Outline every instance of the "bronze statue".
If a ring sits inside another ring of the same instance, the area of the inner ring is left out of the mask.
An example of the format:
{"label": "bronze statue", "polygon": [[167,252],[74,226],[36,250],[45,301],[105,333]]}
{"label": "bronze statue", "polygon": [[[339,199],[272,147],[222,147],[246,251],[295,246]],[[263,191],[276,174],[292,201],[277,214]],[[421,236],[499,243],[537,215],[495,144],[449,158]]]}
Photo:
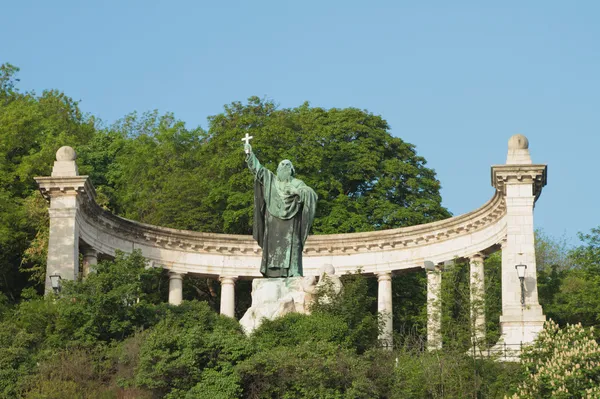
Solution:
{"label": "bronze statue", "polygon": [[248,140],[252,137],[246,136],[245,140],[246,161],[249,168],[255,175],[253,236],[262,249],[261,273],[266,277],[286,277],[303,276],[302,259],[303,248],[313,222],[316,208],[317,196],[315,192],[302,181],[294,177],[295,171],[291,161],[287,160],[280,161],[276,175],[262,166],[254,154]]}

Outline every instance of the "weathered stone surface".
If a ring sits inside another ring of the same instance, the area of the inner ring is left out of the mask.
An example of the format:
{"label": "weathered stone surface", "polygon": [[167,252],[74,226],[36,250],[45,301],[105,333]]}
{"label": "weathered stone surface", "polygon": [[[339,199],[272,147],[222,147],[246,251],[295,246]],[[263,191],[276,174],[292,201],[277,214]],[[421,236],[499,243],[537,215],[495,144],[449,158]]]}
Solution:
{"label": "weathered stone surface", "polygon": [[245,314],[240,321],[246,333],[250,334],[257,328],[258,328],[264,319],[273,320],[276,318],[292,312],[308,313],[308,305],[311,299],[312,294],[305,292],[304,287],[310,284],[310,278],[298,277],[293,277],[289,278],[258,278],[253,280],[252,289],[252,305]]}
{"label": "weathered stone surface", "polygon": [[[535,202],[546,182],[546,165],[531,165],[527,139],[523,136],[514,136],[509,143],[507,165],[492,167],[493,183],[498,190],[502,190],[506,206],[506,214],[504,218],[506,225],[506,238],[502,242],[502,313],[500,320],[501,337],[493,351],[498,353],[509,349],[515,355],[507,360],[516,360],[522,344],[531,343],[542,329],[545,318],[538,300],[533,215]],[[525,304],[521,304],[521,286],[515,267],[518,263],[527,265],[524,283]]]}

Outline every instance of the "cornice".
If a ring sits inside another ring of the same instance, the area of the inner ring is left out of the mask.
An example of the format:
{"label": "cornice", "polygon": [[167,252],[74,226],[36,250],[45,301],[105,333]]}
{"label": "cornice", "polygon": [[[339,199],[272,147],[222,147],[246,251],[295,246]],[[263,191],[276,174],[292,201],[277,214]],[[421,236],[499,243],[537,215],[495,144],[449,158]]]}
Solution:
{"label": "cornice", "polygon": [[491,183],[502,195],[506,195],[506,188],[507,184],[533,184],[533,191],[536,201],[541,193],[542,189],[547,183],[547,165],[543,164],[526,164],[522,165],[494,165],[491,169]]}
{"label": "cornice", "polygon": [[[495,223],[504,216],[506,209],[503,196],[497,191],[493,198],[480,208],[472,212],[444,220],[426,224],[402,228],[370,232],[329,235],[314,235],[309,237],[304,248],[305,256],[340,255],[348,255],[360,253],[368,253],[422,246],[443,241],[470,234]],[[263,252],[251,236],[195,232],[150,225],[119,217],[101,208],[95,201],[93,195],[84,195],[80,204],[81,216],[90,224],[102,231],[123,240],[159,248],[196,253],[209,253],[236,256],[255,256]]]}
{"label": "cornice", "polygon": [[71,195],[86,194],[90,200],[95,201],[95,190],[89,180],[88,176],[71,176],[69,177],[34,177],[34,179],[37,183],[40,191],[43,197],[48,200],[53,197]]}

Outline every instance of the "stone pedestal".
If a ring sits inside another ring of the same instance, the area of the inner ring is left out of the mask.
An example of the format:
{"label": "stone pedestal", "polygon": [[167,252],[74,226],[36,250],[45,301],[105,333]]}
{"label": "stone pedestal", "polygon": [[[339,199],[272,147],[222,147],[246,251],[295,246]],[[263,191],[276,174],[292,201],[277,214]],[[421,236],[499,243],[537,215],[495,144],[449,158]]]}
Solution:
{"label": "stone pedestal", "polygon": [[[546,165],[532,164],[528,148],[529,142],[523,135],[515,135],[509,141],[509,148],[506,165],[494,166],[492,170],[492,185],[504,194],[506,205],[506,239],[502,244],[502,314],[500,318],[501,337],[498,344],[491,350],[505,360],[518,360],[521,346],[532,343],[542,329],[545,319],[538,300],[533,219],[534,204],[546,182]],[[524,303],[521,303],[521,284],[515,267],[520,264],[526,265],[524,284]]]}
{"label": "stone pedestal", "polygon": [[259,327],[264,319],[272,320],[291,312],[308,313],[307,306],[311,299],[309,294],[304,291],[304,287],[307,282],[304,277],[291,277],[289,278],[258,278],[253,280],[252,287],[252,305],[243,316],[240,322],[246,333],[249,334]]}
{"label": "stone pedestal", "polygon": [[70,147],[65,146],[58,149],[51,177],[35,177],[43,196],[50,201],[49,211],[50,223],[46,271],[45,294],[53,292],[50,276],[59,276],[61,280],[77,280],[79,268],[79,226],[78,219],[80,203],[79,197],[83,194],[93,190],[87,181],[87,176],[78,176],[75,151]]}

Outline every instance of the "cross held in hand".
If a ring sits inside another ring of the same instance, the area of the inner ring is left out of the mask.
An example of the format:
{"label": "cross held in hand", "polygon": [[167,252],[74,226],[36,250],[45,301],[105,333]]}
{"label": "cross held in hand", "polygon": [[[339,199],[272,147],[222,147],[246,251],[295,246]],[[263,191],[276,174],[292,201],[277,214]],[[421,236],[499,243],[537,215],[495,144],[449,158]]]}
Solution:
{"label": "cross held in hand", "polygon": [[243,138],[240,140],[245,142],[245,144],[249,144],[250,139],[254,138],[252,137],[254,136],[250,136],[248,135],[250,134],[246,133],[244,138]]}
{"label": "cross held in hand", "polygon": [[[248,135],[250,134],[246,133],[244,138],[241,139],[241,141],[244,141],[246,145],[249,145],[249,141],[254,137]],[[245,151],[248,155],[249,151],[246,147]]]}

